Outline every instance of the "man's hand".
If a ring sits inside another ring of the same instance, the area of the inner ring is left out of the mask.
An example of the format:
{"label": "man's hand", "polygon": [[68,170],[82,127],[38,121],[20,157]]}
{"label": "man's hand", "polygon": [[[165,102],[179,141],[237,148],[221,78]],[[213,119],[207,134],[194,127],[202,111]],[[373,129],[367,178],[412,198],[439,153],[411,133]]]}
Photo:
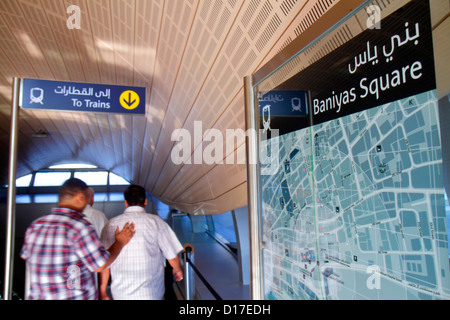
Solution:
{"label": "man's hand", "polygon": [[183,280],[183,273],[178,254],[175,258],[167,260],[173,269],[173,274],[175,278],[176,281],[179,282],[182,280]]}
{"label": "man's hand", "polygon": [[134,224],[128,222],[124,225],[123,230],[119,232],[119,228],[117,226],[115,233],[115,241],[111,247],[108,250],[110,254],[109,258],[105,264],[99,268],[94,271],[99,273],[103,271],[110,266],[112,262],[116,259],[119,254],[124,246],[128,244],[128,243],[133,237],[135,233]]}
{"label": "man's hand", "polygon": [[182,280],[183,280],[183,274],[182,270],[177,270],[173,269],[173,274],[175,278],[176,281],[179,282]]}
{"label": "man's hand", "polygon": [[135,233],[135,227],[134,223],[130,223],[128,222],[124,225],[123,230],[119,232],[119,227],[116,228],[115,235],[115,240],[123,246],[125,246],[133,237]]}
{"label": "man's hand", "polygon": [[99,300],[109,300],[107,301],[111,300],[110,296],[107,293],[103,292],[100,292],[99,295]]}

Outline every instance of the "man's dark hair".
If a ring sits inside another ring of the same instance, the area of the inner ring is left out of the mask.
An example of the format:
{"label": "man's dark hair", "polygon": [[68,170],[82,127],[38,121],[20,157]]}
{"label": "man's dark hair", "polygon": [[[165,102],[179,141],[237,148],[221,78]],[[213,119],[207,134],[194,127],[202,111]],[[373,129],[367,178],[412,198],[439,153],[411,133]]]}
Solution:
{"label": "man's dark hair", "polygon": [[75,178],[71,178],[66,181],[65,182],[59,189],[58,191],[59,199],[61,199],[68,196],[71,197],[75,196],[77,193],[82,192],[86,192],[88,188],[88,187],[85,182],[79,179]]}
{"label": "man's dark hair", "polygon": [[130,185],[124,192],[124,197],[127,202],[129,206],[139,206],[143,207],[145,206],[146,194],[145,190],[142,186],[136,185]]}

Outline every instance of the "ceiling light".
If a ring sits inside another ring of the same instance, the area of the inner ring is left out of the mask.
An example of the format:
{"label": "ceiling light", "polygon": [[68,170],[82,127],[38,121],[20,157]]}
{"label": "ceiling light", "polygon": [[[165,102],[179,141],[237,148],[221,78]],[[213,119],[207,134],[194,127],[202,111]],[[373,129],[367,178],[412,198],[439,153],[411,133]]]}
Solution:
{"label": "ceiling light", "polygon": [[98,168],[97,166],[88,164],[61,164],[63,165],[58,165],[50,166],[49,169],[94,169]]}

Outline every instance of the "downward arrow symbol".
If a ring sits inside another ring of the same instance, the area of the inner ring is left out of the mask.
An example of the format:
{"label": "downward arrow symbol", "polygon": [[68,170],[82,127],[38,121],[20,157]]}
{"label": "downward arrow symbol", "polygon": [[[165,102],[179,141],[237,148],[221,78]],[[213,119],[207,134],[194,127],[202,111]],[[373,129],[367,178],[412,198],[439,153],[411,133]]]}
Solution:
{"label": "downward arrow symbol", "polygon": [[133,110],[137,108],[141,103],[140,97],[136,92],[131,90],[128,90],[123,92],[120,96],[119,101],[121,106],[125,109],[129,110]]}

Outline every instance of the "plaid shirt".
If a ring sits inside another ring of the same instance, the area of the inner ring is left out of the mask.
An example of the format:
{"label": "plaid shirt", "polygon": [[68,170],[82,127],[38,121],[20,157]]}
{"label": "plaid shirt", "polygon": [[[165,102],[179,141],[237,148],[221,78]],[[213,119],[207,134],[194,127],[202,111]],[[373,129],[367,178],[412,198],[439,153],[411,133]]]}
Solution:
{"label": "plaid shirt", "polygon": [[94,271],[106,263],[110,255],[102,246],[92,225],[79,212],[65,208],[57,208],[52,210],[51,214],[41,217],[30,225],[26,231],[24,244],[20,255],[26,261],[29,269],[31,286],[29,300],[59,300],[98,299],[98,293],[95,279],[96,275]]}

